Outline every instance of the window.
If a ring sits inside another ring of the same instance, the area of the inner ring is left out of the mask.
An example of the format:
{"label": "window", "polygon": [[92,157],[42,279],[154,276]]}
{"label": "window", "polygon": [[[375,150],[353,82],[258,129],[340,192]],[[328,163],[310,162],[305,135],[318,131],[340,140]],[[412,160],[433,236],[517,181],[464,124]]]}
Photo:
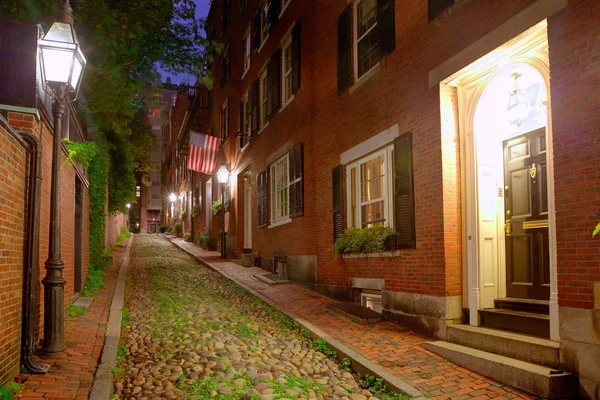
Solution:
{"label": "window", "polygon": [[289,182],[288,174],[289,168],[289,157],[287,153],[286,155],[271,165],[270,169],[271,193],[271,224],[275,224],[289,218],[289,194],[288,190]]}
{"label": "window", "polygon": [[243,53],[244,57],[243,61],[244,65],[243,72],[242,76],[244,76],[249,69],[251,64],[251,56],[250,27],[248,27],[248,29],[245,35],[242,43],[243,45]]}
{"label": "window", "polygon": [[248,90],[243,96],[240,106],[240,112],[239,119],[240,117],[239,136],[239,148],[241,149],[245,147],[248,143],[250,139],[251,135],[252,128],[251,124],[252,108],[250,102],[250,94]]}
{"label": "window", "polygon": [[387,148],[380,150],[346,167],[348,214],[348,226],[362,228],[379,225],[394,226],[393,218],[394,212],[393,208],[394,204],[392,200],[394,193],[393,189],[394,175],[394,156],[393,146],[388,146]]}
{"label": "window", "polygon": [[363,0],[357,3],[356,10],[357,63],[358,73],[358,78],[371,69],[380,60],[379,52],[377,22],[377,0]]}
{"label": "window", "polygon": [[224,33],[231,16],[231,0],[223,0],[222,19],[222,36]]}
{"label": "window", "polygon": [[221,88],[222,90],[225,86],[230,76],[231,69],[230,56],[230,46],[227,46],[227,47],[223,53],[222,59],[221,62],[221,76],[220,78]]}
{"label": "window", "polygon": [[242,12],[245,8],[247,1],[248,0],[240,0],[240,12]]}
{"label": "window", "polygon": [[229,100],[226,100],[223,104],[220,115],[220,136],[221,140],[226,140],[229,134]]}
{"label": "window", "polygon": [[264,128],[267,122],[268,108],[267,109],[268,104],[267,91],[267,69],[261,74],[259,83],[260,101],[260,115],[259,119],[260,123],[260,129]]}
{"label": "window", "polygon": [[259,49],[263,45],[267,38],[268,38],[270,25],[269,22],[269,10],[271,5],[271,1],[266,1],[260,8],[260,42]]}
{"label": "window", "polygon": [[291,1],[292,0],[283,0],[282,3],[282,12],[284,11]]}
{"label": "window", "polygon": [[283,103],[285,104],[291,100],[293,94],[292,89],[293,85],[292,84],[292,38],[290,37],[283,47],[283,64],[282,62],[283,69],[282,73],[283,79]]}

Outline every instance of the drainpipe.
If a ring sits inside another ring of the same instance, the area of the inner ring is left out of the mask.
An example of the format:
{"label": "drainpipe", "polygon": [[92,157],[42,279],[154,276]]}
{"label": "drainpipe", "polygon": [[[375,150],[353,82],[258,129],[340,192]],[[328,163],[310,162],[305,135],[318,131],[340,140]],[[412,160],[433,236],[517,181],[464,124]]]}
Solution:
{"label": "drainpipe", "polygon": [[35,326],[39,272],[39,241],[40,217],[39,213],[40,205],[42,160],[41,155],[41,143],[34,135],[28,132],[18,132],[27,145],[30,156],[27,219],[27,228],[25,262],[23,305],[23,321],[21,355],[21,362],[27,373],[45,374],[50,369],[50,365],[40,363],[39,359],[33,354],[36,345]]}

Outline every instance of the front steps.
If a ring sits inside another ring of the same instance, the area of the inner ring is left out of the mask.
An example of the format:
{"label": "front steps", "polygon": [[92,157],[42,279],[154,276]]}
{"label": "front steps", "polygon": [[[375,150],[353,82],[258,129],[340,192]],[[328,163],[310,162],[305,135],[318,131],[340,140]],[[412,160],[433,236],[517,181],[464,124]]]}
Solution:
{"label": "front steps", "polygon": [[571,398],[576,392],[576,379],[574,375],[551,368],[464,346],[443,341],[438,341],[422,344],[424,348],[445,358],[456,364],[478,373],[532,394],[549,399]]}
{"label": "front steps", "polygon": [[495,300],[495,308],[479,310],[480,321],[482,326],[490,328],[510,331],[523,334],[546,338],[550,338],[550,329],[549,306],[547,301],[509,298]]}

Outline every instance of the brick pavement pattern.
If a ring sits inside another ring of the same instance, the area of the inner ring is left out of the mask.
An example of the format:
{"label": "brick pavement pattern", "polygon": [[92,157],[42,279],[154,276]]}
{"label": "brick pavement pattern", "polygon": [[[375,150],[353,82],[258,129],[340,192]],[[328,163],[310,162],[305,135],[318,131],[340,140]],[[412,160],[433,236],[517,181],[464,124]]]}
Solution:
{"label": "brick pavement pattern", "polygon": [[107,274],[104,280],[105,286],[93,294],[94,300],[89,311],[85,315],[73,318],[65,323],[65,336],[67,348],[66,354],[60,357],[41,357],[42,362],[51,365],[51,369],[46,375],[19,374],[16,379],[22,386],[22,390],[18,393],[17,397],[23,400],[58,399],[68,399],[87,400],[93,381],[95,371],[98,365],[105,338],[105,332],[119,269],[124,255],[126,241],[125,243],[114,247],[112,265],[103,269]]}
{"label": "brick pavement pattern", "polygon": [[460,367],[424,349],[421,344],[431,339],[392,322],[384,322],[373,325],[360,325],[347,318],[331,313],[326,309],[326,305],[337,301],[295,284],[270,286],[255,278],[254,274],[265,271],[259,268],[245,268],[233,262],[220,260],[219,253],[205,250],[182,239],[170,239],[178,245],[194,255],[210,262],[212,266],[229,278],[254,289],[281,307],[302,317],[325,332],[404,381],[414,386],[425,395],[437,400],[452,399],[456,400],[475,399],[532,399],[537,398],[523,392]]}

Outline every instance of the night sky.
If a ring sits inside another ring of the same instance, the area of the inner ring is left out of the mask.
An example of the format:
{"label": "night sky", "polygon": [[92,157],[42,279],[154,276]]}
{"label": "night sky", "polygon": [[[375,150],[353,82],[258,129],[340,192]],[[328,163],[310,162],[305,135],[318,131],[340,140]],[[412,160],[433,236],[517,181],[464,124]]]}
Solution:
{"label": "night sky", "polygon": [[[194,0],[197,6],[197,16],[200,18],[204,18],[207,16],[209,9],[211,0]],[[174,76],[161,71],[163,78],[163,82],[165,81],[167,76],[171,76],[172,82],[175,83],[188,82],[193,84],[195,81],[195,77],[188,75],[183,74]]]}

